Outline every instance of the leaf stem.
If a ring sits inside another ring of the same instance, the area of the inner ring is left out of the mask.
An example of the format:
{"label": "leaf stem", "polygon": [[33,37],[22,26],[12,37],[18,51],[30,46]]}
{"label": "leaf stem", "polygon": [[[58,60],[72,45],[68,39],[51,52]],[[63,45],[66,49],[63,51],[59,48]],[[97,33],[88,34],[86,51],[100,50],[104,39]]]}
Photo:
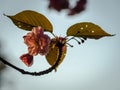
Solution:
{"label": "leaf stem", "polygon": [[54,36],[55,39],[56,37],[57,36],[53,33],[50,33]]}

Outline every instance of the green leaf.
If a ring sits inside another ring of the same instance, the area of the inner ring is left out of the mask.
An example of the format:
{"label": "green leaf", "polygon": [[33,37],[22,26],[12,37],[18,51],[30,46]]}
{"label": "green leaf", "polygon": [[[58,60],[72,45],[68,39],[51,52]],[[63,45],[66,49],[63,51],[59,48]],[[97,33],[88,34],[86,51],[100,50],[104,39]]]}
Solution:
{"label": "green leaf", "polygon": [[67,32],[67,36],[71,36],[80,37],[93,39],[97,39],[107,36],[114,36],[110,34],[109,34],[102,29],[102,28],[95,24],[88,22],[81,22],[83,23],[79,23],[75,24],[68,28]]}
{"label": "green leaf", "polygon": [[[49,52],[46,56],[47,62],[52,66],[55,64],[58,58],[59,54],[59,46],[57,46],[57,39],[55,38],[51,40],[54,42],[51,43]],[[67,49],[66,45],[62,47],[63,51],[62,49],[62,53],[59,64],[60,65],[64,59],[64,58],[66,54]]]}
{"label": "green leaf", "polygon": [[32,30],[33,27],[42,26],[40,27],[44,28],[45,31],[52,32],[53,30],[52,24],[50,22],[45,16],[37,12],[29,10],[24,10],[26,11],[23,11],[13,16],[10,16],[3,14],[12,20],[15,25],[19,28],[23,29],[24,30]]}

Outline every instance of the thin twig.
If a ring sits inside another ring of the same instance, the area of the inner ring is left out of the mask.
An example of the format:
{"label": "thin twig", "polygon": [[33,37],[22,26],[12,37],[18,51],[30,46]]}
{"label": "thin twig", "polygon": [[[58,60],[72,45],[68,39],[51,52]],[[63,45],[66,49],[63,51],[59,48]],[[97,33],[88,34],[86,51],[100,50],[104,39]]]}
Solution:
{"label": "thin twig", "polygon": [[18,67],[17,67],[14,65],[10,63],[6,60],[1,57],[0,56],[0,61],[1,61],[5,64],[20,72],[23,74],[31,75],[36,76],[40,76],[46,74],[47,74],[56,68],[59,64],[62,53],[62,46],[64,45],[60,44],[59,47],[59,55],[57,60],[55,64],[49,68],[45,70],[38,72],[32,72],[26,71],[22,69],[21,69]]}

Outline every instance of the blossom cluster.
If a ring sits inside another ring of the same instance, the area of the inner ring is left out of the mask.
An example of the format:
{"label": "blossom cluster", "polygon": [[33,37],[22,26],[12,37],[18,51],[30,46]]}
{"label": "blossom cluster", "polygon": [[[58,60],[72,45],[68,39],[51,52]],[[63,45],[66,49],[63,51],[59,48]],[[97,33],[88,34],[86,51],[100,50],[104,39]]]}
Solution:
{"label": "blossom cluster", "polygon": [[21,56],[20,57],[20,58],[28,67],[32,65],[33,63],[33,56],[35,56],[39,54],[42,55],[47,55],[47,54],[49,51],[49,47],[51,40],[49,36],[45,34],[44,33],[43,27],[42,29],[39,25],[39,27],[34,27],[31,32],[27,33],[27,35],[23,36],[24,40],[24,42],[28,47],[28,53],[24,54]]}

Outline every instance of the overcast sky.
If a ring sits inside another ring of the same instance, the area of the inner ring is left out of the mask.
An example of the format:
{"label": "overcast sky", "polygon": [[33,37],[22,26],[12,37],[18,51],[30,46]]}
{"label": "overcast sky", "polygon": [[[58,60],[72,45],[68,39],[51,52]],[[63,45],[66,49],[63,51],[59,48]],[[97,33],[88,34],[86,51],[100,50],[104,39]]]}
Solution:
{"label": "overcast sky", "polygon": [[[85,11],[80,14],[73,16],[67,16],[67,14],[65,10],[64,10],[60,13],[54,10],[51,11],[46,8],[48,4],[47,0],[1,0],[0,3],[0,42],[1,46],[0,51],[1,55],[5,56],[6,59],[13,64],[23,69],[30,71],[40,71],[48,68],[49,66],[44,56],[39,56],[35,57],[34,64],[33,66],[29,68],[24,65],[19,59],[19,56],[27,52],[27,48],[25,44],[23,43],[23,39],[22,37],[28,32],[17,28],[11,21],[11,20],[4,16],[3,17],[3,13],[7,14],[8,15],[14,15],[24,10],[33,10],[43,14],[44,15],[50,20],[53,25],[54,29],[54,33],[59,36],[65,36],[67,28],[72,25],[79,22],[86,22],[86,21],[95,23],[102,27],[105,31],[111,34],[116,34],[116,36],[112,37],[106,37],[99,40],[90,40],[88,39],[84,44],[80,45],[73,41],[69,42],[74,45],[74,48],[72,48],[68,47],[67,54],[63,62],[59,67],[57,71],[58,72],[53,72],[43,76],[34,76],[24,75],[13,69],[7,66],[7,70],[2,73],[3,82],[1,88],[0,86],[0,90],[120,90],[120,34],[119,28],[120,24],[120,0],[88,0],[87,7]],[[77,0],[72,0],[70,1],[74,2]]]}

